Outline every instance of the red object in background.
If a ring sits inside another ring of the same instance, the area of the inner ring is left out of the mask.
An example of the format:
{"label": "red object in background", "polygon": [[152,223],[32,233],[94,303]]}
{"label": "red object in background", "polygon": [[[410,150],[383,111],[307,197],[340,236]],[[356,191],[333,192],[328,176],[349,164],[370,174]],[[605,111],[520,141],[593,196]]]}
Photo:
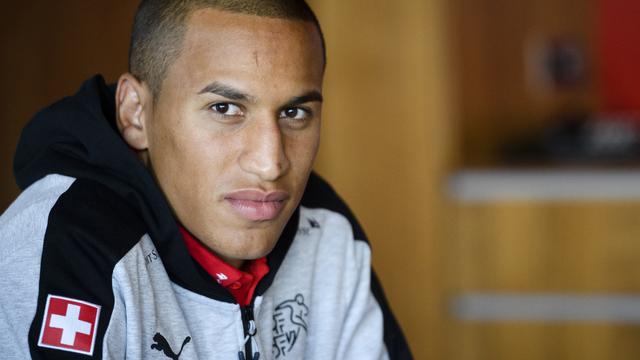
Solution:
{"label": "red object in background", "polygon": [[597,33],[599,42],[598,47],[602,92],[605,112],[615,112],[640,113],[640,0],[599,0],[597,13],[599,18]]}

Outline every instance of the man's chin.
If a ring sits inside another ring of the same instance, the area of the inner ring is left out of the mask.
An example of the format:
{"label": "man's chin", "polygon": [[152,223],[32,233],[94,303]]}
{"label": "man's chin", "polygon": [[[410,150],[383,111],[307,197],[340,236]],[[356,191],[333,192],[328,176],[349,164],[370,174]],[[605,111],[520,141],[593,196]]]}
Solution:
{"label": "man's chin", "polygon": [[[271,239],[265,239],[245,238],[245,239],[237,241],[227,246],[209,247],[218,255],[229,262],[241,260],[242,261],[249,261],[264,257],[272,251],[277,242],[277,237],[275,240]],[[216,251],[217,247],[221,250]]]}

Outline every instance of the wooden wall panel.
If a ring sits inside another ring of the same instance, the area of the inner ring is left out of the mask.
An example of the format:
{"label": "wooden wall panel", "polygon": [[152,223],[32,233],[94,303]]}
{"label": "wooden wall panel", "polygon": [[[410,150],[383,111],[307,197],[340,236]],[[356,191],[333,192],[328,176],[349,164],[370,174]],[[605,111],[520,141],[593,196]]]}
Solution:
{"label": "wooden wall panel", "polygon": [[[457,92],[455,103],[458,110],[459,134],[459,161],[461,166],[486,167],[501,164],[500,149],[505,143],[513,142],[515,138],[534,134],[555,120],[558,114],[597,110],[599,106],[598,82],[594,40],[595,16],[595,0],[549,0],[527,1],[497,0],[455,0],[448,3],[451,7],[452,58]],[[584,49],[587,63],[587,77],[583,83],[574,87],[542,89],[530,80],[526,55],[534,44],[553,40],[572,40]]]}
{"label": "wooden wall panel", "polygon": [[[637,294],[640,290],[640,244],[637,240],[640,236],[640,204],[629,202],[533,202],[501,202],[477,204],[458,204],[455,208],[455,220],[457,225],[447,249],[447,263],[456,270],[449,273],[450,299],[462,294],[492,292],[526,295],[543,293],[593,295]],[[637,359],[640,355],[640,326],[635,324],[612,323],[604,321],[566,321],[547,322],[520,320],[480,321],[463,321],[452,314],[449,332],[449,358],[454,359]]]}
{"label": "wooden wall panel", "polygon": [[545,360],[549,359],[568,360],[586,360],[637,359],[640,352],[640,332],[637,327],[600,324],[528,324],[514,322],[497,324],[465,324],[457,323],[452,328],[455,333],[455,338],[451,343],[451,359],[496,360]]}
{"label": "wooden wall panel", "polygon": [[64,96],[73,94],[85,79],[96,73],[103,73],[108,81],[115,81],[119,75],[127,69],[128,42],[131,24],[136,5],[135,1],[66,0],[54,1],[35,0],[23,2],[11,2],[4,4],[0,17],[0,75],[3,85],[0,89],[0,175],[0,211],[4,210],[17,195],[18,191],[12,172],[12,158],[22,126],[41,108]]}
{"label": "wooden wall panel", "polygon": [[462,205],[457,208],[457,232],[450,251],[456,255],[450,259],[453,266],[459,270],[451,288],[457,291],[475,288],[487,290],[517,291],[621,292],[640,291],[640,241],[640,203],[562,203],[556,204],[496,203],[480,205]]}
{"label": "wooden wall panel", "polygon": [[444,265],[441,261],[441,241],[446,207],[441,192],[448,168],[452,137],[452,131],[446,24],[446,0],[417,0],[393,2],[380,0],[366,1],[319,0],[313,2],[323,25],[327,40],[329,59],[326,77],[322,144],[317,166],[320,173],[329,179],[350,204],[369,235],[374,253],[374,264],[382,280],[394,310],[404,328],[417,359],[442,359],[444,344],[443,332],[445,308],[442,289]]}

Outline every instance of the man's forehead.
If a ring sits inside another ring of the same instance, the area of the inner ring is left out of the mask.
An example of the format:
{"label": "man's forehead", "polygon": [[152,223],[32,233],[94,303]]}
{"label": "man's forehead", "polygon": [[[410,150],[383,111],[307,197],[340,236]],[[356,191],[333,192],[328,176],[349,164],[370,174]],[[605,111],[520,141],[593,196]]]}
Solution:
{"label": "man's forehead", "polygon": [[186,22],[187,32],[220,32],[231,33],[236,32],[247,34],[259,35],[265,37],[281,34],[282,32],[295,33],[299,35],[312,37],[317,34],[319,36],[317,27],[312,22],[303,20],[262,16],[237,12],[233,12],[214,8],[204,8],[193,11],[188,17]]}
{"label": "man's forehead", "polygon": [[296,56],[308,59],[302,59],[311,62],[320,62],[323,68],[323,54],[321,38],[318,31],[312,23],[305,21],[273,18],[223,11],[215,9],[202,9],[196,11],[188,20],[183,46],[183,53],[193,56],[193,52],[204,52],[209,56],[224,57],[228,55],[236,57],[235,61],[245,61],[249,60],[259,65],[261,56],[268,55],[271,60],[280,57]]}
{"label": "man's forehead", "polygon": [[323,71],[323,61],[321,44],[319,36],[314,35],[313,25],[302,21],[267,18],[251,15],[231,13],[212,9],[198,10],[189,21],[181,53],[174,65],[197,76],[203,76],[199,72],[209,73],[211,71],[224,72],[233,77],[233,73],[252,71],[262,68],[277,71],[290,72],[291,76],[321,75]]}
{"label": "man's forehead", "polygon": [[187,22],[187,29],[179,56],[169,67],[163,85],[171,87],[169,92],[175,95],[191,97],[214,92],[202,90],[211,84],[222,84],[258,101],[270,99],[274,101],[281,101],[313,91],[321,93],[324,68],[321,43],[318,37],[314,39],[313,23],[271,18],[227,12],[214,9],[204,9],[194,12]]}

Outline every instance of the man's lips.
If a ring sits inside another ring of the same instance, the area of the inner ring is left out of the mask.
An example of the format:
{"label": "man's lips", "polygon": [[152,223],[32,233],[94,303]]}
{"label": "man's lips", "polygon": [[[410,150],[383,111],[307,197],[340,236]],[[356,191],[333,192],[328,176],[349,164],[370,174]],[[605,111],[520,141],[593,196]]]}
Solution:
{"label": "man's lips", "polygon": [[245,190],[239,190],[227,194],[223,197],[239,215],[250,221],[262,221],[275,219],[281,212],[286,201],[291,196],[285,191],[277,191],[265,192],[260,190],[250,189]]}

